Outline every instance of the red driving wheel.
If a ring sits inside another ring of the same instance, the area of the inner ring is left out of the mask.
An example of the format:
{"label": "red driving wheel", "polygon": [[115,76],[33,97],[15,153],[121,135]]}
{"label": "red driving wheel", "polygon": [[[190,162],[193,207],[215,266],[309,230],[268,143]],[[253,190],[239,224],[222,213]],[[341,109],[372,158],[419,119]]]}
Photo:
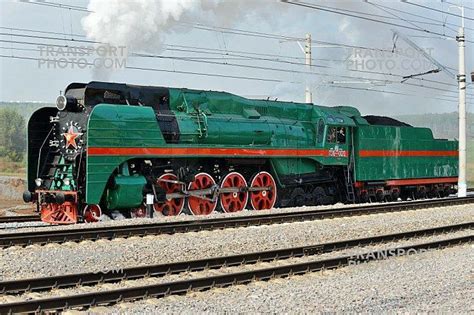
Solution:
{"label": "red driving wheel", "polygon": [[251,205],[254,210],[261,210],[270,209],[274,207],[276,201],[277,195],[276,183],[271,174],[267,172],[263,171],[255,175],[252,180],[250,187],[269,187],[269,189],[258,191],[250,191],[250,201]]}
{"label": "red driving wheel", "polygon": [[[212,195],[205,195],[206,199],[194,196],[188,196],[188,206],[193,215],[207,215],[213,212],[217,205],[217,201],[206,200],[212,198]],[[194,181],[190,183],[188,187],[188,191],[205,189],[214,186],[215,182],[211,175],[204,173],[200,173],[195,176]]]}
{"label": "red driving wheel", "polygon": [[[219,198],[221,207],[225,212],[233,212],[242,211],[245,207],[247,203],[248,199],[248,191],[240,192],[221,193]],[[246,180],[240,173],[236,172],[231,172],[224,177],[221,183],[221,188],[230,188],[228,187],[242,188],[247,186]]]}
{"label": "red driving wheel", "polygon": [[[154,204],[154,211],[159,212],[166,216],[172,216],[179,215],[182,211],[184,207],[185,203],[185,198],[172,198],[160,203],[156,202]],[[165,192],[166,194],[171,193],[182,193],[184,186],[181,184],[172,181],[177,181],[178,179],[176,175],[171,173],[167,173],[162,175],[158,178],[157,183]]]}
{"label": "red driving wheel", "polygon": [[88,223],[97,222],[99,221],[102,214],[102,212],[100,206],[96,204],[92,204],[90,205],[86,205],[84,209],[84,215],[83,213],[84,218],[84,221]]}

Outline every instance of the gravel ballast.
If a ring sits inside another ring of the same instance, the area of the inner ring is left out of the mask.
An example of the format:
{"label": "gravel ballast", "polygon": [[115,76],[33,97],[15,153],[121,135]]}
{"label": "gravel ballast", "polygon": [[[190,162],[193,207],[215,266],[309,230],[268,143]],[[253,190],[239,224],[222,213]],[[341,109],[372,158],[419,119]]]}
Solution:
{"label": "gravel ballast", "polygon": [[473,244],[439,250],[353,266],[331,271],[327,271],[292,277],[288,279],[278,279],[267,282],[254,282],[248,285],[240,285],[222,289],[213,289],[209,291],[192,293],[185,296],[171,296],[160,299],[151,298],[146,300],[124,303],[109,308],[99,307],[90,309],[89,313],[105,313],[150,314],[163,313],[167,314],[236,313],[312,313],[319,312],[382,313],[392,312],[401,313],[420,313],[430,312],[458,314],[463,313],[472,313],[474,302],[472,282],[472,262],[474,258]]}
{"label": "gravel ballast", "polygon": [[474,216],[474,208],[470,205],[464,205],[404,212],[341,218],[297,223],[208,231],[141,237],[121,238],[111,240],[87,241],[76,243],[52,244],[43,246],[33,245],[25,248],[13,247],[0,250],[0,280],[58,275],[67,273],[92,272],[149,264],[155,264],[236,254],[281,248],[309,245],[332,241],[422,229],[431,227],[470,222]]}
{"label": "gravel ballast", "polygon": [[[345,208],[360,207],[360,204],[346,204],[338,203],[333,205],[319,206],[305,206],[299,207],[277,208],[269,210],[263,210],[257,211],[245,210],[238,212],[230,213],[226,213],[215,211],[209,215],[197,216],[190,215],[183,213],[178,216],[164,216],[158,213],[152,218],[133,218],[112,220],[109,216],[105,215],[101,217],[102,221],[94,223],[85,223],[62,225],[53,225],[41,222],[27,222],[5,223],[0,223],[0,233],[10,233],[34,231],[48,231],[57,230],[82,229],[112,226],[124,226],[146,224],[153,224],[165,222],[204,220],[212,218],[237,217],[260,215],[264,214],[281,213],[300,211],[325,210],[331,210]],[[390,205],[393,203],[372,203],[367,205]],[[412,201],[406,201],[408,204]]]}
{"label": "gravel ballast", "polygon": [[[213,218],[234,217],[251,216],[256,215],[278,213],[282,213],[298,211],[325,210],[331,210],[339,208],[344,208],[359,207],[359,204],[346,204],[338,203],[333,205],[321,206],[302,207],[276,208],[269,210],[252,211],[246,209],[240,212],[226,213],[215,211],[208,215],[196,216],[183,213],[178,216],[164,216],[159,213],[154,214],[154,218],[123,218],[112,220],[108,215],[102,215],[100,222],[90,223],[83,223],[68,225],[53,225],[42,222],[26,222],[4,223],[0,223],[0,229],[4,229],[0,233],[16,233],[15,228],[22,228],[20,232],[26,232],[34,230],[38,231],[65,230],[82,228],[83,229],[111,226],[124,226],[144,224],[152,224],[164,222],[192,221],[197,220],[204,220]],[[374,205],[378,205],[382,203],[371,203]]]}
{"label": "gravel ballast", "polygon": [[112,290],[121,288],[148,285],[190,279],[207,277],[215,275],[233,273],[253,270],[285,265],[290,265],[317,260],[321,260],[343,256],[352,256],[356,264],[358,254],[389,249],[404,246],[429,242],[470,235],[472,232],[468,230],[458,232],[400,241],[362,247],[357,247],[328,253],[319,255],[315,255],[299,258],[284,259],[270,262],[261,262],[256,264],[252,264],[193,272],[188,272],[177,274],[167,275],[163,277],[156,277],[142,278],[135,280],[128,280],[113,284],[113,283],[102,284],[94,286],[90,286],[76,287],[42,292],[26,293],[21,295],[7,296],[0,296],[0,303],[51,297],[58,296],[74,295],[84,293]]}

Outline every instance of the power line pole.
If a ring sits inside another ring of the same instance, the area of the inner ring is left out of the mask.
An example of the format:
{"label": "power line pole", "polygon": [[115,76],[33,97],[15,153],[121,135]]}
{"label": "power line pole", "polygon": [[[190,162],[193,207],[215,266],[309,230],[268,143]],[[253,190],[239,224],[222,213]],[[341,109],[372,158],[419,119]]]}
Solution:
{"label": "power line pole", "polygon": [[457,77],[458,78],[459,94],[459,154],[458,197],[464,197],[467,195],[466,172],[466,84],[465,61],[465,45],[464,22],[464,7],[461,6],[462,23],[459,29],[459,33],[456,39],[458,43],[459,51],[459,73]]}
{"label": "power line pole", "polygon": [[[311,34],[307,33],[306,36],[305,47],[304,51],[305,55],[305,62],[307,66],[308,70],[308,72],[311,71],[311,63],[312,59],[311,54]],[[312,103],[311,83],[307,75],[306,82],[305,95],[305,99],[306,103]]]}

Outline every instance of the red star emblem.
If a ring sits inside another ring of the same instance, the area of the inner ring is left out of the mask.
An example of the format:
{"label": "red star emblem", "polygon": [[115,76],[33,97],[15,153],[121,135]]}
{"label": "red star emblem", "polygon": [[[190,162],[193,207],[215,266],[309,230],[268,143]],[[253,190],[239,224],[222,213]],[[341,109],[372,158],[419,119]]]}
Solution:
{"label": "red star emblem", "polygon": [[82,133],[76,132],[75,131],[73,126],[70,126],[67,133],[65,133],[61,134],[65,137],[66,141],[66,148],[68,148],[71,146],[73,146],[76,150],[77,148],[77,146],[76,139],[82,135]]}

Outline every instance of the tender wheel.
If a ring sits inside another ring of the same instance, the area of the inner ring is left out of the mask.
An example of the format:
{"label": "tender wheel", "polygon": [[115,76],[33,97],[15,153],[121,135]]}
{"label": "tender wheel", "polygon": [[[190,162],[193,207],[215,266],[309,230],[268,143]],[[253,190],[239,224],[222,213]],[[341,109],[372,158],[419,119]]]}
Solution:
{"label": "tender wheel", "polygon": [[305,193],[303,189],[299,187],[293,190],[291,194],[291,202],[290,204],[295,207],[303,206],[305,203]]}
{"label": "tender wheel", "polygon": [[419,199],[426,199],[427,197],[427,193],[425,188],[424,187],[420,187],[416,194],[416,198]]}
{"label": "tender wheel", "polygon": [[[235,212],[242,211],[245,207],[248,201],[248,197],[249,195],[247,191],[243,192],[221,193],[219,197],[220,205],[224,212]],[[221,188],[227,188],[231,187],[242,188],[247,186],[246,180],[240,173],[236,172],[231,172],[225,176],[221,182]]]}
{"label": "tender wheel", "polygon": [[379,202],[383,202],[385,200],[384,191],[380,189],[376,191],[376,201]]}
{"label": "tender wheel", "polygon": [[267,172],[263,171],[255,175],[252,180],[250,186],[251,188],[258,187],[270,187],[270,190],[252,191],[250,193],[250,199],[251,207],[255,210],[259,210],[270,209],[274,207],[277,197],[277,191],[276,184],[272,176]]}
{"label": "tender wheel", "polygon": [[450,193],[450,188],[448,187],[446,187],[443,191],[442,195],[440,196],[445,197],[449,197],[449,196],[451,192]]}
{"label": "tender wheel", "polygon": [[[194,196],[188,196],[188,207],[192,214],[197,215],[207,215],[213,212],[217,205],[217,201],[211,201],[213,195],[205,195],[206,199]],[[194,190],[198,190],[210,188],[215,185],[215,182],[211,175],[204,173],[200,173],[195,176],[194,181],[190,183],[188,187],[188,191]]]}
{"label": "tender wheel", "polygon": [[312,193],[313,203],[316,205],[324,205],[327,203],[327,199],[328,199],[325,191],[323,187],[318,187],[315,187]]}
{"label": "tender wheel", "polygon": [[97,222],[99,221],[102,214],[102,211],[99,205],[95,204],[91,204],[93,205],[86,205],[85,209],[84,207],[84,211],[83,218],[84,216],[84,221],[88,223]]}
{"label": "tender wheel", "polygon": [[361,203],[365,203],[369,202],[370,199],[368,194],[367,190],[364,190],[360,192],[359,197],[359,202]]}
{"label": "tender wheel", "polygon": [[[154,212],[160,212],[166,216],[172,216],[179,215],[182,211],[184,207],[185,203],[185,198],[174,198],[172,199],[168,199],[164,202],[160,203],[156,202],[154,204]],[[184,185],[173,182],[178,180],[177,176],[171,173],[167,173],[162,175],[158,178],[157,183],[166,193],[176,193],[184,191]]]}
{"label": "tender wheel", "polygon": [[398,199],[400,196],[400,192],[397,188],[395,191],[394,189],[391,193],[391,200],[395,202],[399,200]]}

